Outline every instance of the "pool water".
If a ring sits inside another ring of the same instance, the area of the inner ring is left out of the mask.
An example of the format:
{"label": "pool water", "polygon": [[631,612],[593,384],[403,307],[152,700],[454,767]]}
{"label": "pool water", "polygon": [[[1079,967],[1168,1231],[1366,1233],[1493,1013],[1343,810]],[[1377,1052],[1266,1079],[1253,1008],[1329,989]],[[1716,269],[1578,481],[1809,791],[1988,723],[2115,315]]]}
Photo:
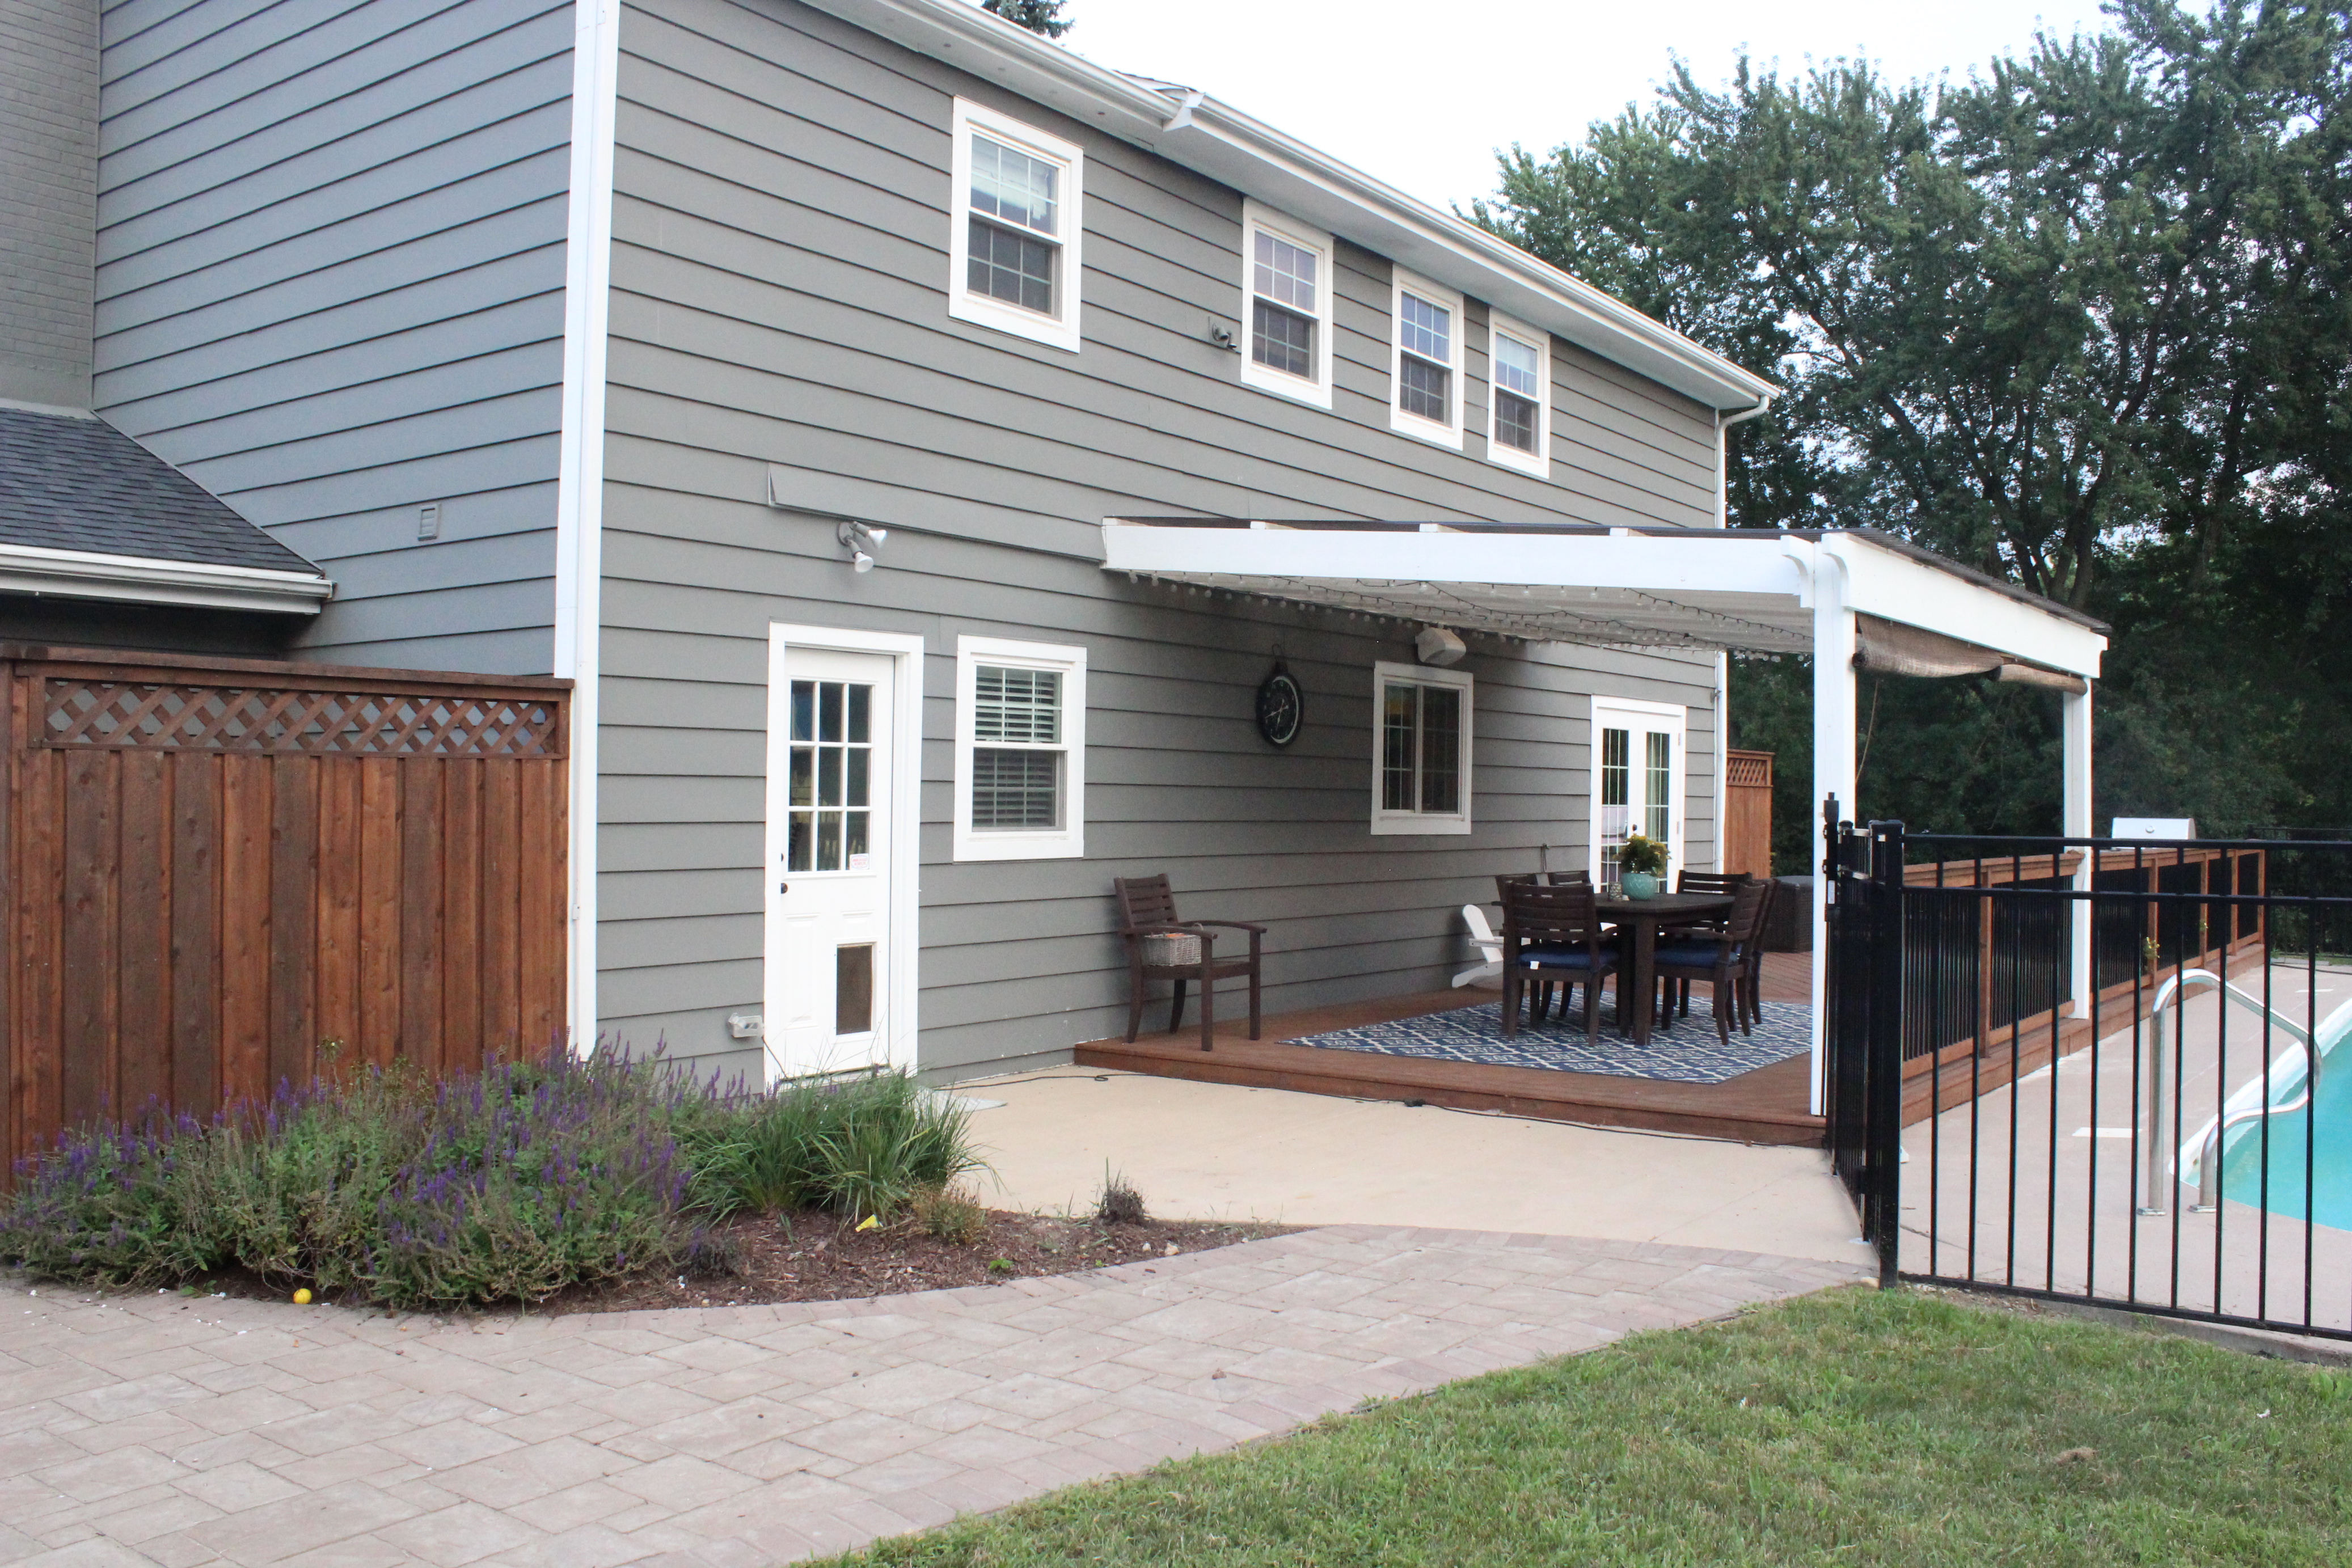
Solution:
{"label": "pool water", "polygon": [[2319,1091],[2308,1114],[2302,1109],[2268,1117],[2269,1188],[2266,1197],[2262,1188],[2265,1122],[2251,1122],[2232,1129],[2221,1166],[2224,1197],[2298,1219],[2305,1218],[2306,1124],[2316,1133],[2316,1150],[2308,1176],[2318,1225],[2352,1231],[2352,1052],[2338,1051],[2324,1057]]}

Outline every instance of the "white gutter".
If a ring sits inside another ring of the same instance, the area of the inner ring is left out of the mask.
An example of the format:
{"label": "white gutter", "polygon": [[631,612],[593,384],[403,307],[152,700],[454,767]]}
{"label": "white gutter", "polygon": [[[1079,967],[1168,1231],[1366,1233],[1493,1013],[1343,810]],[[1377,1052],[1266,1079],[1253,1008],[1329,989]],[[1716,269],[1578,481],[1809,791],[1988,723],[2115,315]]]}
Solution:
{"label": "white gutter", "polygon": [[1612,297],[1476,227],[1193,89],[1159,90],[1065,49],[961,0],[809,0],[816,8],[1150,151],[1488,303],[1717,409],[1746,409],[1771,396],[1773,385]]}
{"label": "white gutter", "polygon": [[315,615],[335,591],[333,581],[318,573],[180,561],[0,543],[0,591],[64,598],[177,605],[209,609]]}
{"label": "white gutter", "polygon": [[569,775],[567,1018],[572,1050],[583,1055],[597,1044],[597,903],[602,520],[619,13],[620,0],[576,0],[565,302],[564,371],[558,488],[552,671],[573,681]]}

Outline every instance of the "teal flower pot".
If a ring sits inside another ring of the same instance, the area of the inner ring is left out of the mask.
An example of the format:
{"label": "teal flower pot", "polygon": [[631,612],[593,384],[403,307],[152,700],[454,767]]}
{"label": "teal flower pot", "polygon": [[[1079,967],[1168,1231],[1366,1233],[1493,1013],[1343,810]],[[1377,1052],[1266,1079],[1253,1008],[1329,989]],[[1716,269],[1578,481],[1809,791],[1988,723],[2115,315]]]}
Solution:
{"label": "teal flower pot", "polygon": [[1622,873],[1622,894],[1630,900],[1643,900],[1655,896],[1660,888],[1659,879],[1653,874],[1637,872]]}

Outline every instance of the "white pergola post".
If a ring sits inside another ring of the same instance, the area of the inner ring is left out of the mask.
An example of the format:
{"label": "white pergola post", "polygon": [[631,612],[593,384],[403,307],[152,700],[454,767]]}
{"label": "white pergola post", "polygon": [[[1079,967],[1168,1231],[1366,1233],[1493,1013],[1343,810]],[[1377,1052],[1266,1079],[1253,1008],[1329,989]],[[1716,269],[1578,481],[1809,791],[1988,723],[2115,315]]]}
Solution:
{"label": "white pergola post", "polygon": [[1820,873],[1821,815],[1824,800],[1834,794],[1843,816],[1853,817],[1856,723],[1854,658],[1856,641],[1855,615],[1849,603],[1846,565],[1829,550],[1816,550],[1812,570],[1814,721],[1811,833],[1816,847],[1813,902],[1811,1113],[1822,1114],[1825,1100],[1827,991],[1827,921],[1828,877]]}
{"label": "white pergola post", "polygon": [[[2084,692],[2064,694],[2062,700],[2062,730],[2063,762],[2062,833],[2068,838],[2084,838],[2094,835],[2092,779],[2093,760],[2091,683],[2085,680]],[[2092,905],[2087,899],[2077,899],[2071,908],[2071,999],[2074,1017],[2088,1017],[2094,984]],[[2074,887],[2087,892],[2095,886],[2097,852],[2086,846],[2073,878]]]}

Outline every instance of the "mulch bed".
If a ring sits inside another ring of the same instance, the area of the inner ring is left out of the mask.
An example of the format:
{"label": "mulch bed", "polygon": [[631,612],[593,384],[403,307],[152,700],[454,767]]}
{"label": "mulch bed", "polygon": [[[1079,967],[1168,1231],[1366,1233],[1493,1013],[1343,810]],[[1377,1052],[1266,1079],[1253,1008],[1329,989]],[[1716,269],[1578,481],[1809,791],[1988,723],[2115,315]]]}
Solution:
{"label": "mulch bed", "polygon": [[1104,1224],[1094,1219],[987,1210],[983,1235],[965,1244],[941,1240],[909,1220],[861,1231],[841,1217],[822,1213],[747,1217],[719,1228],[740,1253],[740,1272],[633,1279],[567,1291],[530,1310],[547,1313],[843,1300],[1006,1281],[1019,1278],[1059,1275],[1206,1249],[1284,1233],[1291,1227],[1148,1219],[1131,1224]]}
{"label": "mulch bed", "polygon": [[[497,1314],[527,1311],[545,1314],[858,1299],[1085,1271],[1158,1257],[1169,1257],[1288,1233],[1295,1226],[1145,1219],[1135,1224],[985,1209],[985,1228],[978,1239],[958,1244],[930,1236],[910,1218],[863,1231],[838,1216],[821,1212],[743,1217],[714,1228],[714,1238],[736,1258],[734,1270],[639,1275],[597,1285],[573,1287],[527,1309],[512,1306],[434,1311],[434,1316]],[[183,1293],[285,1301],[287,1287],[235,1268],[184,1287]],[[328,1296],[325,1303],[366,1308],[366,1301]]]}

